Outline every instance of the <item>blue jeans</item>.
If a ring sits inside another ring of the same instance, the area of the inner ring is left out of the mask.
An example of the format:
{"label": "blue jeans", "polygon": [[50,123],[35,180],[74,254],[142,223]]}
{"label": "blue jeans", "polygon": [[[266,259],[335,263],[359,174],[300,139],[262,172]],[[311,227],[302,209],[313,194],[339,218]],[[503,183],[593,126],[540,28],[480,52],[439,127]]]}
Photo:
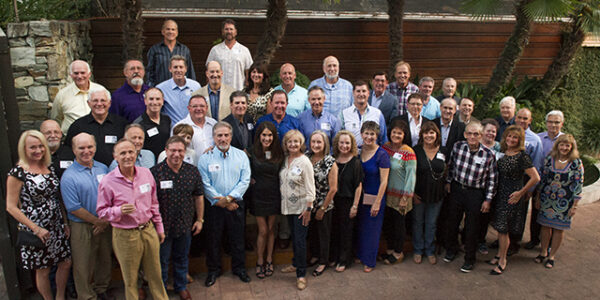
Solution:
{"label": "blue jeans", "polygon": [[415,204],[412,211],[413,215],[413,242],[414,254],[430,256],[434,255],[435,251],[434,239],[436,232],[436,222],[442,205],[442,201],[431,203],[425,203]]}
{"label": "blue jeans", "polygon": [[191,242],[191,231],[179,237],[173,238],[167,236],[164,241],[160,246],[160,258],[162,277],[163,282],[166,288],[168,276],[169,264],[169,260],[172,258],[173,265],[174,287],[175,292],[179,292],[186,289],[188,268],[188,258]]}
{"label": "blue jeans", "polygon": [[292,264],[296,269],[297,278],[305,277],[306,273],[307,263],[307,244],[308,226],[302,226],[302,219],[297,218],[301,215],[287,215],[289,225],[290,225],[291,236],[293,245],[293,255],[294,253]]}

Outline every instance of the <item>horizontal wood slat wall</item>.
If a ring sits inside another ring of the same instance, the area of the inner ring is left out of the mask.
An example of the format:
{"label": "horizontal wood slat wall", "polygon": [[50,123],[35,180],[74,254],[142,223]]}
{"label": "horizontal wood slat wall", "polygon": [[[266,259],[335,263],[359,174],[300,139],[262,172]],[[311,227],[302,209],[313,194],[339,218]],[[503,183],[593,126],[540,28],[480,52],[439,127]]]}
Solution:
{"label": "horizontal wood slat wall", "polygon": [[[413,76],[432,76],[437,80],[451,75],[459,80],[482,83],[487,81],[513,28],[513,22],[498,22],[488,23],[453,21],[418,21],[410,20],[404,22],[404,58],[412,64]],[[328,55],[336,55],[340,61],[340,76],[349,80],[368,79],[376,70],[387,69],[389,59],[387,22],[375,20],[294,20],[289,20],[285,37],[269,69],[274,72],[283,62],[292,62],[298,70],[312,79],[322,76],[321,60]],[[119,18],[93,19],[91,33],[94,55],[93,67],[95,80],[113,91],[123,84],[121,49],[121,26]],[[542,76],[558,50],[560,41],[559,24],[535,24],[525,51],[516,71],[518,75]],[[207,18],[195,19],[177,19],[179,26],[179,41],[190,47],[198,79],[202,85],[206,84],[204,63],[213,42],[220,37],[220,26],[222,19]],[[238,40],[249,48],[253,55],[264,28],[264,20],[252,19],[239,19],[238,24]],[[146,53],[150,46],[161,40],[160,29],[163,19],[157,18],[146,18],[144,26],[145,34],[144,48]]]}

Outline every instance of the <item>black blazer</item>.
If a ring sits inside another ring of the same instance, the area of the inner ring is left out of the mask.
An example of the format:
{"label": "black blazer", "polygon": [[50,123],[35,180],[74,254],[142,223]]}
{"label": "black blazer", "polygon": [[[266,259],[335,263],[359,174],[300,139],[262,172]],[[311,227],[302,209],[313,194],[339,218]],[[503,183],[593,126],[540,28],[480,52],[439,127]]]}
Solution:
{"label": "black blazer", "polygon": [[[386,122],[386,126],[390,124],[390,120],[398,115],[398,98],[392,95],[389,91],[385,91],[382,98],[380,105],[378,109],[383,113]],[[372,103],[373,93],[371,93],[368,99],[369,106]]]}
{"label": "black blazer", "polygon": [[[252,117],[248,114],[244,115],[244,121],[246,128],[248,128],[248,137],[247,143],[248,147],[246,148],[243,147],[242,135],[238,126],[239,122],[232,114],[230,114],[222,120],[228,123],[232,126],[232,137],[231,146],[232,146],[241,150],[250,150],[252,146],[254,129],[254,125]],[[251,127],[248,127],[250,123]]]}
{"label": "black blazer", "polygon": [[[404,134],[404,144],[408,145],[408,146],[412,147],[412,137],[410,131],[410,125],[408,119],[408,113],[405,114],[396,116],[390,121],[390,126],[388,126],[388,137],[389,139],[389,134],[391,131],[391,124],[396,120],[403,120],[409,128],[409,132]],[[422,124],[427,121],[432,121],[427,118],[421,116],[422,120]]]}
{"label": "black blazer", "polygon": [[[456,118],[454,118],[451,124],[447,142],[445,147],[440,145],[440,150],[446,157],[447,162],[449,158],[454,145],[458,141],[465,140],[464,135],[465,128],[465,124],[461,122]],[[433,121],[441,132],[441,118],[437,118]]]}

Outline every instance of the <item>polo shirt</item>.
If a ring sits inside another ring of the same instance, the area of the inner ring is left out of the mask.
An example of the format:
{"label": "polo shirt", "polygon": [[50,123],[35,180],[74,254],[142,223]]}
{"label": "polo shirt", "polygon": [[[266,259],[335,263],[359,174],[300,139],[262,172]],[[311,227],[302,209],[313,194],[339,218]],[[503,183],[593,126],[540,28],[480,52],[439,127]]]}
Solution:
{"label": "polo shirt", "polygon": [[189,100],[193,92],[200,89],[201,85],[197,81],[187,78],[184,86],[178,86],[172,78],[163,82],[162,82],[155,87],[159,88],[163,92],[164,96],[164,105],[162,109],[162,112],[171,118],[172,126],[187,116],[189,112],[187,107],[188,107]]}
{"label": "polo shirt", "polygon": [[111,105],[109,109],[109,112],[120,116],[126,119],[131,123],[143,113],[145,112],[146,108],[144,100],[144,92],[150,88],[147,85],[143,84],[139,93],[134,90],[126,81],[123,86],[116,90],[112,95]]}
{"label": "polo shirt", "polygon": [[289,115],[286,113],[284,117],[281,122],[277,122],[274,118],[272,114],[265,115],[258,120],[255,127],[256,129],[263,121],[268,121],[274,124],[277,130],[280,141],[283,142],[283,138],[288,131],[294,129],[298,130],[300,127],[300,123],[298,119]]}
{"label": "polo shirt", "polygon": [[[294,88],[287,93],[288,98],[288,102],[286,110],[286,114],[288,114],[293,117],[297,117],[301,113],[307,110],[311,110],[308,100],[308,91],[304,88],[295,83]],[[280,84],[273,89],[276,90],[284,90]]]}
{"label": "polo shirt", "polygon": [[74,222],[83,223],[86,222],[71,213],[81,208],[86,210],[93,215],[97,216],[96,210],[98,191],[98,186],[104,176],[109,172],[107,166],[97,161],[93,161],[92,167],[83,166],[75,160],[64,172],[60,182],[62,198],[68,214],[68,219]]}

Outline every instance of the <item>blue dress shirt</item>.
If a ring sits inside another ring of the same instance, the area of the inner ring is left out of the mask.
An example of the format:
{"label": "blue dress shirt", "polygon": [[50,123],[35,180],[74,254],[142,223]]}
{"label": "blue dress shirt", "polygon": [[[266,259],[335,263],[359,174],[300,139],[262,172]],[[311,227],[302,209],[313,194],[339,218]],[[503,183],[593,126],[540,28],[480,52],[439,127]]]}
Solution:
{"label": "blue dress shirt", "polygon": [[[308,91],[304,88],[296,84],[295,84],[293,89],[287,94],[288,98],[288,102],[286,110],[286,114],[288,114],[293,117],[297,117],[303,112],[311,109],[308,100]],[[284,90],[280,84],[273,89],[276,90]]]}
{"label": "blue dress shirt", "polygon": [[250,173],[251,175],[249,160],[247,154],[241,150],[231,146],[226,153],[222,152],[215,147],[213,150],[206,153],[199,158],[198,165],[204,187],[204,193],[207,200],[213,205],[219,200],[214,197],[220,197],[231,196],[237,201],[242,201],[242,198],[248,187],[250,182]]}
{"label": "blue dress shirt", "polygon": [[428,104],[427,105],[423,105],[421,116],[422,116],[430,120],[433,120],[441,117],[441,115],[440,102],[436,99],[430,95]]}
{"label": "blue dress shirt", "polygon": [[[153,167],[156,163],[156,160],[154,155],[151,151],[146,149],[141,149],[140,153],[136,159],[135,165],[141,167],[149,168]],[[114,170],[118,165],[117,161],[113,160],[109,167],[110,171]]]}
{"label": "blue dress shirt", "polygon": [[213,119],[218,119],[219,114],[220,96],[220,90],[216,91],[216,92],[211,90],[210,85],[208,85],[207,88],[209,97],[208,101],[211,109],[211,115],[216,117]]}
{"label": "blue dress shirt", "polygon": [[543,151],[543,147],[541,139],[529,128],[525,132],[525,152],[529,155],[532,160],[533,164],[537,170],[540,175],[543,166],[544,158]]}
{"label": "blue dress shirt", "polygon": [[68,219],[74,222],[85,223],[85,221],[70,213],[82,208],[97,217],[96,209],[98,190],[98,186],[104,175],[108,173],[108,168],[103,164],[94,160],[92,168],[87,167],[80,164],[75,160],[71,166],[65,170],[60,182],[61,192],[64,204],[68,214]]}
{"label": "blue dress shirt", "polygon": [[186,117],[189,112],[187,108],[190,98],[193,92],[201,88],[201,86],[198,82],[188,78],[186,78],[186,84],[181,87],[177,86],[177,85],[172,78],[159,84],[156,87],[162,91],[164,95],[164,105],[162,109],[162,112],[171,118],[171,127],[175,126],[175,124]]}
{"label": "blue dress shirt", "polygon": [[543,149],[543,156],[544,158],[549,155],[556,140],[559,136],[563,134],[563,132],[559,132],[557,136],[553,139],[550,138],[547,131],[544,132],[540,133],[539,132],[538,136],[541,140]]}
{"label": "blue dress shirt", "polygon": [[332,146],[333,140],[337,132],[341,130],[341,124],[337,117],[325,111],[324,111],[317,117],[311,110],[307,110],[300,114],[298,117],[300,124],[300,132],[304,135],[306,142],[307,147],[310,147],[310,142],[309,140],[311,135],[314,131],[319,130],[323,131],[328,136],[330,145]]}
{"label": "blue dress shirt", "polygon": [[261,123],[265,121],[269,121],[273,123],[277,130],[280,141],[283,142],[283,138],[288,131],[294,129],[300,130],[300,123],[298,119],[289,115],[286,113],[282,121],[279,123],[275,120],[272,114],[268,114],[258,119],[255,128],[257,128]]}
{"label": "blue dress shirt", "polygon": [[313,80],[309,86],[309,89],[314,86],[318,86],[322,88],[325,92],[325,97],[324,110],[334,115],[334,116],[338,116],[343,110],[353,105],[353,85],[348,81],[344,79],[338,77],[338,81],[334,84],[329,84],[326,80],[324,75],[323,77]]}

